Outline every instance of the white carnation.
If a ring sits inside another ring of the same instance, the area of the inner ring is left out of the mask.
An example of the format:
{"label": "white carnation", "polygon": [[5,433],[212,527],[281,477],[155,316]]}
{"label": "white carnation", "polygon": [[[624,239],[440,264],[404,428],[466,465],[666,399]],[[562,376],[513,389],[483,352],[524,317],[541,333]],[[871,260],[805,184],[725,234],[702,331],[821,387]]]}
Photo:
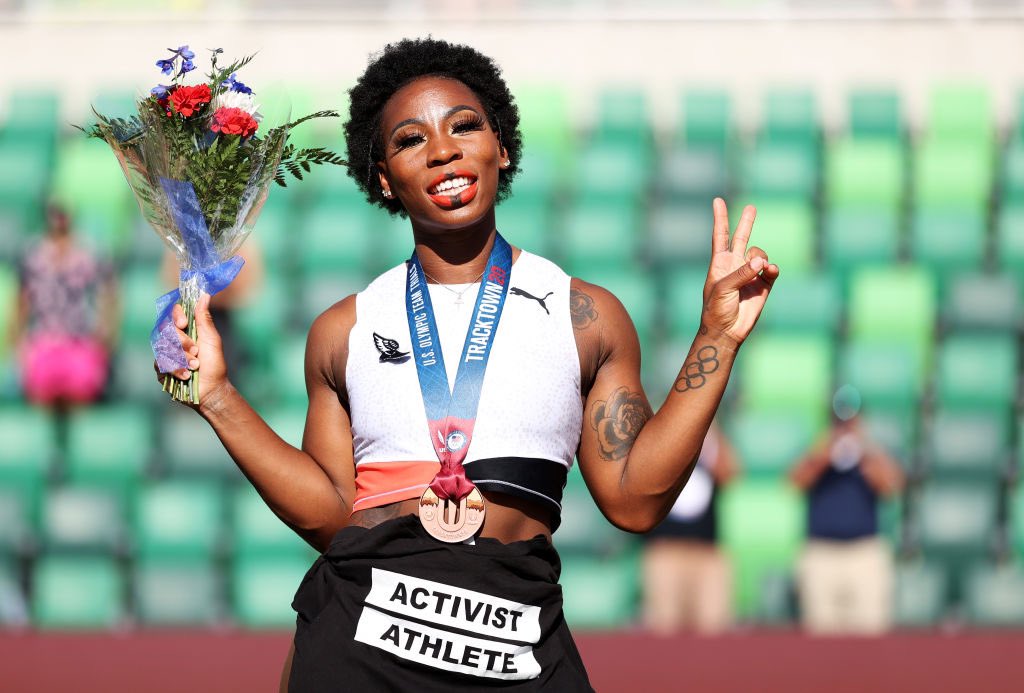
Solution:
{"label": "white carnation", "polygon": [[222,107],[229,108],[238,108],[252,115],[255,120],[260,121],[263,117],[257,110],[258,107],[252,94],[231,91],[227,91],[218,95],[214,100],[213,105],[215,110]]}

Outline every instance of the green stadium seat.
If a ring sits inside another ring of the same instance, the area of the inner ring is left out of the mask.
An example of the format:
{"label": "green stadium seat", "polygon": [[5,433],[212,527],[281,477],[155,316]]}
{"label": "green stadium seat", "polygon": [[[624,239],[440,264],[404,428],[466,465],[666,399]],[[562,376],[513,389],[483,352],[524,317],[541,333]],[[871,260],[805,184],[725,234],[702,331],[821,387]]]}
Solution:
{"label": "green stadium seat", "polygon": [[[1017,556],[1024,556],[1024,484],[1017,483],[1009,490],[1007,500],[1007,527],[1010,547]],[[1018,422],[1018,438],[1024,428],[1024,422]],[[1018,447],[1018,458],[1024,454],[1024,448]]]}
{"label": "green stadium seat", "polygon": [[870,407],[862,411],[861,418],[870,439],[882,447],[900,463],[904,470],[909,470],[917,444],[918,411],[915,405],[906,408]]}
{"label": "green stadium seat", "polygon": [[60,96],[58,90],[33,87],[15,87],[10,90],[5,101],[5,118],[0,127],[4,137],[42,133],[51,137],[55,134],[60,110]]}
{"label": "green stadium seat", "polygon": [[168,249],[165,243],[139,213],[134,215],[129,221],[129,238],[126,245],[126,253],[125,262],[129,265],[142,265],[152,268],[159,267],[164,254]]}
{"label": "green stadium seat", "polygon": [[904,126],[899,92],[892,90],[862,88],[851,91],[848,96],[849,122],[848,130],[851,136],[858,139],[877,138],[896,142],[902,139]]}
{"label": "green stadium seat", "polygon": [[903,154],[899,143],[882,140],[868,140],[849,138],[832,143],[827,149],[825,180],[825,195],[830,207],[856,207],[876,209],[894,213],[899,211],[904,189]]}
{"label": "green stadium seat", "polygon": [[304,366],[305,356],[305,337],[301,335],[290,334],[284,336],[275,342],[272,359],[273,371],[277,375],[272,392],[273,400],[278,404],[305,407],[308,403],[308,399],[305,384]]}
{"label": "green stadium seat", "polygon": [[611,199],[627,204],[638,203],[646,198],[651,174],[649,162],[635,149],[619,141],[606,142],[596,141],[578,153],[578,169],[574,178],[577,194],[585,199]]}
{"label": "green stadium seat", "polygon": [[945,612],[949,588],[947,575],[940,565],[919,561],[899,563],[895,566],[895,584],[893,608],[893,621],[896,626],[902,628],[930,628],[938,625]]}
{"label": "green stadium seat", "polygon": [[168,395],[162,391],[160,383],[156,380],[153,367],[154,355],[147,336],[130,339],[123,339],[115,354],[113,362],[116,366],[111,374],[112,379],[109,392],[113,399],[134,402],[141,405],[157,405],[166,403]]}
{"label": "green stadium seat", "polygon": [[94,110],[109,118],[127,118],[138,114],[135,89],[127,88],[118,88],[108,87],[102,89],[93,95],[89,116],[93,115],[91,111]]}
{"label": "green stadium seat", "polygon": [[240,338],[245,344],[247,352],[257,367],[267,368],[273,345],[270,336],[281,334],[287,330],[290,312],[293,304],[291,298],[290,286],[285,276],[280,271],[267,271],[262,282],[244,304],[238,307],[233,314],[234,324]]}
{"label": "green stadium seat", "polygon": [[299,267],[305,277],[338,269],[347,270],[358,270],[366,267],[372,257],[374,241],[373,232],[373,210],[365,201],[359,200],[351,203],[343,202],[321,203],[310,209],[302,223],[303,236],[299,245]]}
{"label": "green stadium seat", "polygon": [[49,491],[44,502],[42,525],[42,540],[47,549],[51,551],[102,554],[120,553],[124,548],[127,536],[124,501],[115,493],[101,488],[72,486],[60,486]]}
{"label": "green stadium seat", "polygon": [[46,151],[41,150],[37,144],[29,140],[4,141],[0,139],[0,207],[13,215],[14,230],[18,235],[4,242],[8,242],[36,233],[39,229],[32,225],[32,221],[40,221],[39,213],[42,208],[50,179],[52,165]]}
{"label": "green stadium seat", "polygon": [[366,269],[352,268],[347,270],[326,270],[307,277],[300,288],[300,302],[297,307],[298,321],[295,327],[305,334],[317,316],[341,300],[364,289],[368,283]]}
{"label": "green stadium seat", "polygon": [[[809,204],[772,201],[757,205],[757,217],[750,243],[764,249],[767,253],[771,262],[778,264],[782,272],[786,273],[788,277],[811,271],[815,268],[816,247],[816,234],[813,208]],[[734,207],[730,217],[730,222],[736,225],[743,207]]]}
{"label": "green stadium seat", "polygon": [[212,562],[203,560],[179,561],[156,557],[141,560],[136,564],[133,574],[132,586],[136,613],[141,624],[148,627],[216,626],[223,621],[225,609],[220,576]]}
{"label": "green stadium seat", "polygon": [[834,209],[830,207],[826,212],[823,233],[823,254],[825,265],[834,271],[847,274],[864,266],[890,264],[895,263],[899,250],[899,217],[896,213],[875,208]]}
{"label": "green stadium seat", "polygon": [[298,261],[297,254],[299,249],[294,241],[293,225],[298,214],[293,207],[285,202],[277,202],[277,195],[289,195],[289,190],[273,190],[272,195],[267,201],[254,224],[250,237],[245,243],[252,243],[254,239],[259,246],[261,257],[267,273],[279,275],[292,271],[293,267]]}
{"label": "green stadium seat", "polygon": [[744,345],[745,355],[738,361],[743,386],[742,395],[745,411],[784,412],[804,416],[815,435],[824,424],[831,407],[832,391],[833,345],[830,337],[779,334],[763,334],[755,337]]}
{"label": "green stadium seat", "polygon": [[1024,203],[1024,141],[1016,140],[1007,145],[1003,155],[1000,184],[1001,198],[1004,202]]}
{"label": "green stadium seat", "polygon": [[22,586],[18,570],[14,562],[0,557],[0,633],[5,629],[23,628],[29,624],[29,611],[25,592]]}
{"label": "green stadium seat", "polygon": [[668,201],[657,205],[651,210],[649,231],[644,256],[652,265],[676,266],[680,263],[708,263],[711,251],[711,234],[713,227],[713,215],[710,202],[686,202]]}
{"label": "green stadium seat", "polygon": [[[375,231],[377,238],[377,272],[385,271],[403,263],[409,259],[414,248],[414,244],[410,222],[406,219],[392,216],[379,209]],[[501,212],[497,212],[497,223],[501,224]]]}
{"label": "green stadium seat", "polygon": [[44,484],[49,474],[57,451],[55,430],[52,419],[42,410],[24,407],[0,407],[0,439],[3,443],[0,447],[0,487],[13,490],[30,503],[30,515],[36,518]]}
{"label": "green stadium seat", "polygon": [[933,269],[940,278],[959,272],[972,272],[980,269],[984,260],[987,242],[985,220],[981,210],[945,210],[926,208],[915,211],[911,224],[911,256],[915,262]]}
{"label": "green stadium seat", "polygon": [[767,200],[781,200],[801,202],[810,202],[816,194],[818,169],[816,160],[807,148],[790,144],[769,141],[759,143],[742,158],[739,184],[745,196],[757,204]]}
{"label": "green stadium seat", "polygon": [[984,627],[1009,627],[1018,628],[1024,625],[1024,572],[1018,564],[1011,563],[1002,565],[977,564],[968,574],[965,592],[965,602],[968,621],[974,625]]}
{"label": "green stadium seat", "polygon": [[994,127],[995,121],[991,95],[986,85],[979,83],[947,83],[934,86],[929,95],[927,122],[928,131],[931,136],[945,140],[965,141],[978,144],[991,144],[995,135]]}
{"label": "green stadium seat", "polygon": [[32,514],[31,499],[21,494],[18,489],[0,485],[0,580],[2,580],[2,567],[7,556],[27,554],[35,542],[35,524]]}
{"label": "green stadium seat", "polygon": [[582,200],[571,203],[565,214],[562,233],[556,234],[561,246],[559,254],[567,271],[575,276],[585,276],[588,269],[595,266],[622,268],[632,266],[639,249],[639,240],[643,226],[638,205],[609,199]]}
{"label": "green stadium seat", "polygon": [[145,470],[153,450],[153,428],[149,413],[133,404],[114,404],[83,409],[75,412],[68,419],[67,479],[74,483],[100,485],[127,496],[135,487]]}
{"label": "green stadium seat", "polygon": [[939,350],[936,388],[940,404],[960,408],[969,407],[997,411],[1004,410],[1014,403],[1017,391],[1019,352],[1015,338],[1010,335],[983,335],[975,333],[960,333],[948,336]]}
{"label": "green stadium seat", "polygon": [[608,558],[620,555],[634,542],[634,537],[614,527],[603,515],[590,494],[577,465],[573,466],[569,473],[562,501],[561,523],[553,538],[554,545],[564,555],[574,554],[595,557]]}
{"label": "green stadium seat", "polygon": [[[5,335],[9,335],[13,321],[19,292],[18,282],[14,268],[0,264],[0,329]],[[4,344],[0,344],[0,354],[8,354],[12,345],[7,343],[9,339],[5,339]]]}
{"label": "green stadium seat", "polygon": [[[497,224],[502,235],[513,245],[546,257],[552,244],[553,220],[552,208],[548,200],[539,198],[523,197],[517,195],[502,203],[497,213]],[[406,253],[404,260],[412,253]]]}
{"label": "green stadium seat", "polygon": [[651,129],[652,124],[647,97],[643,91],[632,86],[613,86],[609,85],[601,89],[597,95],[597,103],[596,126],[593,133],[593,141],[616,142],[633,147],[639,156],[649,156],[653,142]]}
{"label": "green stadium seat", "polygon": [[566,620],[574,630],[620,629],[635,621],[638,609],[640,577],[640,563],[635,553],[628,553],[615,558],[596,559],[590,556],[567,556],[562,558],[562,571],[559,580],[563,590],[563,608]]}
{"label": "green stadium seat", "polygon": [[232,565],[230,593],[234,616],[243,627],[251,629],[276,629],[295,626],[295,613],[291,607],[292,600],[304,576],[313,563],[305,558],[293,558],[274,555],[244,557],[235,560]]}
{"label": "green stadium seat", "polygon": [[839,327],[843,304],[839,284],[832,275],[821,273],[789,275],[785,281],[777,283],[759,321],[760,328],[795,333],[835,334]]}
{"label": "green stadium seat", "polygon": [[553,154],[547,150],[533,151],[526,150],[519,162],[519,169],[515,177],[515,181],[512,187],[512,200],[525,201],[535,205],[542,203],[547,205],[555,198],[557,190],[564,181],[558,173],[553,158]]}
{"label": "green stadium seat", "polygon": [[124,616],[123,596],[124,590],[124,579],[115,561],[111,558],[95,557],[45,556],[38,561],[32,576],[31,598],[33,624],[42,629],[110,629],[120,624]]}
{"label": "green stadium seat", "polygon": [[543,151],[550,155],[554,174],[558,176],[564,174],[570,166],[575,150],[575,144],[573,138],[573,124],[566,90],[561,85],[533,83],[518,85],[514,91],[520,115],[520,128],[523,134],[524,150]]}
{"label": "green stadium seat", "polygon": [[930,481],[923,486],[918,500],[916,516],[920,544],[926,558],[942,561],[951,572],[957,584],[970,562],[987,557],[993,547],[997,525],[998,509],[996,484],[990,482]]}
{"label": "green stadium seat", "polygon": [[657,301],[657,290],[650,273],[629,269],[600,271],[596,268],[583,278],[609,291],[623,304],[631,318],[636,329],[642,346],[649,345],[654,336]]}
{"label": "green stadium seat", "polygon": [[921,378],[930,361],[932,350],[937,301],[934,280],[930,272],[920,267],[910,266],[864,268],[855,272],[851,277],[848,307],[848,333],[851,340],[860,343],[904,344],[912,349],[915,363],[920,367],[916,377]]}
{"label": "green stadium seat", "polygon": [[[700,325],[703,303],[703,289],[707,276],[708,269],[706,261],[704,264],[682,265],[670,268],[666,277],[666,290],[664,305],[666,314],[665,322],[672,338],[685,343],[683,354],[676,358],[682,358],[689,347],[689,343],[696,335]],[[674,367],[674,373],[682,363],[680,360]]]}
{"label": "green stadium seat", "polygon": [[76,139],[62,144],[53,181],[55,197],[70,208],[74,225],[89,243],[98,251],[116,256],[126,251],[128,223],[136,211],[134,198],[114,155],[104,142]]}
{"label": "green stadium seat", "polygon": [[720,152],[725,151],[732,137],[731,99],[726,91],[715,89],[690,88],[683,93],[683,112],[681,133],[687,145],[708,147],[716,149]]}
{"label": "green stadium seat", "polygon": [[773,88],[764,95],[763,137],[771,141],[784,141],[812,147],[817,145],[820,134],[819,117],[815,93],[811,89],[793,88]]}
{"label": "green stadium seat", "polygon": [[315,553],[294,531],[275,515],[252,485],[238,486],[232,493],[231,502],[231,526],[234,554],[239,557],[272,557],[279,556],[310,559]]}
{"label": "green stadium seat", "polygon": [[967,142],[927,139],[917,145],[914,151],[915,161],[913,165],[915,204],[920,207],[938,209],[963,209],[976,212],[983,212],[992,190],[994,168],[989,153],[977,145]]}
{"label": "green stadium seat", "polygon": [[1021,324],[1022,308],[1021,283],[1015,274],[1004,273],[1000,274],[979,273],[959,276],[952,279],[947,295],[942,307],[942,317],[945,328],[954,331],[964,331],[968,330],[1017,332]]}
{"label": "green stadium seat", "polygon": [[296,448],[301,448],[304,433],[306,414],[306,406],[284,406],[269,408],[263,412],[263,418],[274,431],[286,442]]}
{"label": "green stadium seat", "polygon": [[728,170],[726,158],[722,152],[712,148],[683,145],[676,145],[668,150],[661,158],[656,181],[657,191],[663,199],[695,203],[708,208],[710,216],[711,203],[714,197],[725,197],[728,191]]}
{"label": "green stadium seat", "polygon": [[175,287],[166,286],[156,267],[139,265],[128,268],[118,278],[119,288],[118,292],[121,302],[121,338],[131,343],[148,342],[150,333],[154,326],[157,314],[156,299]]}
{"label": "green stadium seat", "polygon": [[728,428],[730,440],[736,448],[738,456],[743,464],[743,472],[750,477],[783,479],[790,468],[807,453],[814,442],[814,434],[811,423],[805,417],[782,412],[762,411],[748,412],[740,411],[733,417]]}
{"label": "green stadium seat", "polygon": [[150,483],[140,490],[136,500],[135,537],[137,555],[147,559],[208,559],[213,557],[221,545],[225,514],[220,485],[208,482],[174,480]]}
{"label": "green stadium seat", "polygon": [[1000,209],[997,217],[996,226],[994,254],[997,266],[1001,270],[1018,273],[1024,272],[1024,204],[1005,204]]}
{"label": "green stadium seat", "polygon": [[940,410],[933,416],[927,437],[925,462],[926,470],[931,478],[947,480],[993,480],[1006,471],[1010,461],[1010,427],[1007,415],[1000,416],[985,410],[976,411],[966,410]]}
{"label": "green stadium seat", "polygon": [[237,467],[208,423],[192,411],[173,411],[161,418],[161,450],[165,471],[169,476],[179,480],[186,479],[215,481],[240,480],[240,474]]}
{"label": "green stadium seat", "polygon": [[917,407],[924,391],[921,368],[913,349],[906,343],[895,342],[870,341],[847,343],[842,350],[838,375],[840,381],[855,386],[861,395],[864,406],[869,412],[872,408],[909,410]]}
{"label": "green stadium seat", "polygon": [[721,543],[734,566],[737,614],[741,617],[754,615],[763,576],[791,571],[805,536],[805,511],[803,498],[793,489],[778,481],[748,479],[732,483],[722,491],[718,517]]}

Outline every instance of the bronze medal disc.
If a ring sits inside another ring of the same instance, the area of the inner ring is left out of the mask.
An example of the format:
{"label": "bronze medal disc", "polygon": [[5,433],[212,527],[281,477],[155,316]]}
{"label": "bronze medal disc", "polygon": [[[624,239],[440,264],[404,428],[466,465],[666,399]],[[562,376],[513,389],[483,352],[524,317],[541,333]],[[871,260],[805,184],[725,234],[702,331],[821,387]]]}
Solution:
{"label": "bronze medal disc", "polygon": [[482,527],[485,514],[485,501],[479,491],[475,488],[459,502],[448,500],[441,501],[429,486],[421,496],[419,507],[419,516],[422,524],[429,534],[438,540],[449,543],[458,543],[473,537]]}

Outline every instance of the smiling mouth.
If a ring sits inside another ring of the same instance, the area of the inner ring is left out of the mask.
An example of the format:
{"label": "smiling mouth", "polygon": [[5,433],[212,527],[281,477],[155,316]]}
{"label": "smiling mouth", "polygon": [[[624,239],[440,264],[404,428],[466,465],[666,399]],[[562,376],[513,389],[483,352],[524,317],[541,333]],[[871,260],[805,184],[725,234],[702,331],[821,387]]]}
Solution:
{"label": "smiling mouth", "polygon": [[464,171],[454,171],[445,174],[435,181],[427,190],[427,194],[434,203],[445,209],[453,209],[465,205],[475,197],[477,190],[477,179],[474,174]]}

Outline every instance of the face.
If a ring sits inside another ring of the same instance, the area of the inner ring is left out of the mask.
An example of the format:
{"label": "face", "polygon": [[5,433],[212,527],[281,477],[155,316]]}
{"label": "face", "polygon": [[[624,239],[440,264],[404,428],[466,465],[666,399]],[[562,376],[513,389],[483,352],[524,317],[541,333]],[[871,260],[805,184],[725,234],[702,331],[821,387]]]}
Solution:
{"label": "face", "polygon": [[427,229],[449,229],[467,227],[485,220],[493,211],[500,171],[507,157],[488,121],[484,108],[472,90],[459,81],[440,77],[423,77],[407,84],[391,97],[382,111],[383,159],[378,164],[381,185],[402,203],[416,227]]}

